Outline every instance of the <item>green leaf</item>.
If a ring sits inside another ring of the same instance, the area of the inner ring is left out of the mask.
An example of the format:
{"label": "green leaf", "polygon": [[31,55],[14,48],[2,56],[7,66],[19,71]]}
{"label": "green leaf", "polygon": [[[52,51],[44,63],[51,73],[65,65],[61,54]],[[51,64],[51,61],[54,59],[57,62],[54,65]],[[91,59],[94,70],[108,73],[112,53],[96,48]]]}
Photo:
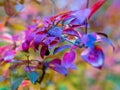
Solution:
{"label": "green leaf", "polygon": [[27,73],[27,76],[30,81],[34,84],[39,77],[39,73],[37,72],[34,71]]}
{"label": "green leaf", "polygon": [[24,78],[21,77],[21,78],[16,79],[12,84],[12,88],[11,86],[12,90],[17,90],[18,86],[20,85]]}

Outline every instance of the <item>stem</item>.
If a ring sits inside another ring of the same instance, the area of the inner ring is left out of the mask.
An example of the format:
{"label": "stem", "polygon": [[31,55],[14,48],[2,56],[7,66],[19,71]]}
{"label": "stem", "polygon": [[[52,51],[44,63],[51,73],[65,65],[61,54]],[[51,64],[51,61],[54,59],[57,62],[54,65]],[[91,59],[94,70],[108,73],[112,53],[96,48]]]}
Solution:
{"label": "stem", "polygon": [[55,15],[55,0],[51,0],[52,4],[52,15]]}
{"label": "stem", "polygon": [[43,81],[45,75],[45,71],[46,70],[42,69],[42,75],[39,81],[38,81],[41,85],[42,80]]}
{"label": "stem", "polygon": [[27,56],[28,63],[28,67],[29,71],[31,71],[30,67],[29,63],[30,65],[29,56],[28,54]]}
{"label": "stem", "polygon": [[37,82],[40,83],[40,85],[43,80],[46,73],[46,70],[48,66],[48,63],[46,62],[43,63],[42,72],[42,76],[41,76],[39,81]]}
{"label": "stem", "polygon": [[[86,25],[85,28],[85,32],[87,35],[87,30],[88,18],[86,18],[85,25]],[[87,0],[86,7],[87,9],[89,6],[89,0]]]}

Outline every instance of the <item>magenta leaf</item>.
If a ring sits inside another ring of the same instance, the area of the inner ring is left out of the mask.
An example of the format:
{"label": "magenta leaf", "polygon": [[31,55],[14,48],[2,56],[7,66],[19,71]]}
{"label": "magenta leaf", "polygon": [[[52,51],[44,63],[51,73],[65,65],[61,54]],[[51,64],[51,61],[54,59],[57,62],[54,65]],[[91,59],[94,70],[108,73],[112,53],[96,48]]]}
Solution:
{"label": "magenta leaf", "polygon": [[75,59],[75,52],[71,50],[71,51],[65,53],[63,57],[62,63],[62,67],[63,66],[67,68],[70,68],[71,66],[71,64],[72,66]]}
{"label": "magenta leaf", "polygon": [[35,32],[34,34],[33,32],[29,34],[26,38],[26,41],[29,45],[30,43],[34,38],[35,34]]}
{"label": "magenta leaf", "polygon": [[14,50],[7,50],[4,55],[4,61],[7,62],[11,62],[13,59],[16,53]]}
{"label": "magenta leaf", "polygon": [[42,46],[40,51],[40,55],[43,59],[44,57],[45,56],[47,51],[48,51],[48,47],[46,46]]}
{"label": "magenta leaf", "polygon": [[56,64],[60,64],[59,65],[61,64],[61,60],[59,59],[55,59],[51,61],[50,60],[50,64],[54,64],[52,65]]}
{"label": "magenta leaf", "polygon": [[55,48],[54,52],[52,53],[55,54],[64,50],[70,47],[70,45],[65,45]]}
{"label": "magenta leaf", "polygon": [[28,52],[29,46],[25,41],[22,45],[22,47],[23,51]]}
{"label": "magenta leaf", "polygon": [[101,68],[103,66],[104,62],[104,54],[102,50],[99,46],[95,46],[93,49],[89,48],[85,49],[81,54],[82,59],[94,67],[99,68]]}

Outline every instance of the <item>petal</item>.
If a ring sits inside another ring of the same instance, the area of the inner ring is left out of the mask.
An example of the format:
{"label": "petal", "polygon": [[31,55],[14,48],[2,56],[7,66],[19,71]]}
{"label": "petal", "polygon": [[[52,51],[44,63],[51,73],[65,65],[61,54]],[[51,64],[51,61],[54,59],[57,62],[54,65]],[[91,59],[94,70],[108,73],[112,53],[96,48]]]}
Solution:
{"label": "petal", "polygon": [[70,47],[70,45],[65,45],[55,48],[54,52],[52,53],[55,54],[64,50]]}
{"label": "petal", "polygon": [[62,67],[63,66],[67,68],[70,68],[71,64],[73,64],[73,63],[75,59],[75,52],[71,50],[71,51],[65,53],[63,57],[62,63]]}
{"label": "petal", "polygon": [[84,50],[81,54],[82,59],[94,67],[99,68],[103,66],[104,62],[104,54],[102,50],[99,46],[96,46],[92,49],[88,48]]}

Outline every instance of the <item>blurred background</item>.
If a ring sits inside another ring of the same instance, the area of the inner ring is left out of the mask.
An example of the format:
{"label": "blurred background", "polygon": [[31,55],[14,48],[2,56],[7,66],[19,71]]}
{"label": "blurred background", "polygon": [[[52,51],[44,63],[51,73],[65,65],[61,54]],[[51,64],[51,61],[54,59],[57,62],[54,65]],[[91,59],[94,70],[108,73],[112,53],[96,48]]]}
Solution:
{"label": "blurred background", "polygon": [[[87,32],[103,32],[107,34],[114,44],[116,49],[114,52],[110,46],[106,44],[102,44],[102,48],[105,54],[105,62],[103,68],[100,70],[94,68],[86,63],[80,58],[80,54],[81,50],[76,51],[77,55],[76,62],[78,69],[75,71],[69,71],[69,72],[68,76],[64,77],[64,76],[52,71],[53,70],[47,70],[44,80],[41,84],[41,85],[37,84],[33,85],[28,81],[25,82],[29,83],[23,88],[18,87],[20,88],[17,90],[120,90],[120,38],[120,0],[107,0],[107,1],[93,16],[89,21],[90,25],[89,31]],[[14,6],[15,12],[17,12],[17,16],[8,17],[11,15],[6,14],[6,12],[4,9],[4,0],[0,0],[0,32],[1,34],[6,32],[11,33],[20,33],[27,28],[25,27],[33,24],[32,20],[36,19],[36,16],[40,21],[44,17],[48,16],[52,16],[52,5],[51,0],[10,0]],[[55,14],[71,10],[75,10],[84,9],[86,6],[86,0],[55,0]],[[9,79],[5,79],[7,80],[0,82],[0,90],[11,90],[10,88],[10,84]],[[6,72],[5,68],[4,68],[0,66],[0,75],[1,75]],[[18,77],[23,74],[25,73],[22,69],[18,69],[21,70],[18,74],[17,72]],[[93,4],[93,3],[98,0],[90,0],[89,7]],[[10,11],[14,13],[14,10],[13,9]],[[3,45],[2,41],[1,43],[0,41],[0,45]],[[60,52],[59,56],[62,55]],[[9,72],[11,71],[7,71],[7,73]]]}

